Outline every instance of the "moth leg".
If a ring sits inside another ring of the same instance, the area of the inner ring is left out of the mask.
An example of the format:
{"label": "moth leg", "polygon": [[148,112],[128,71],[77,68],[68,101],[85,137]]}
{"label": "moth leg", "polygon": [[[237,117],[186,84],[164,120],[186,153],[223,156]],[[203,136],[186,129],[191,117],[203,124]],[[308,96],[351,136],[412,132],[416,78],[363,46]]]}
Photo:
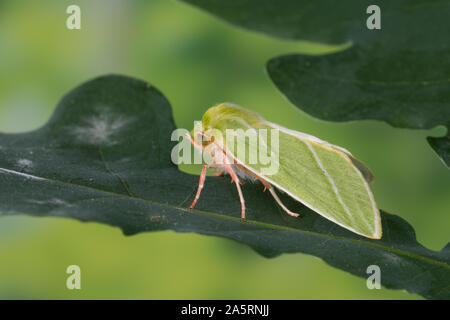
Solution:
{"label": "moth leg", "polygon": [[266,190],[270,190],[271,188],[271,186],[264,180],[260,178],[258,178],[264,186],[264,193]]}
{"label": "moth leg", "polygon": [[199,179],[199,183],[197,191],[195,198],[191,204],[189,208],[189,209],[193,209],[197,202],[200,196],[202,190],[204,186],[204,184],[206,177],[206,172],[208,165],[209,164],[205,164],[202,169],[202,171]]}
{"label": "moth leg", "polygon": [[294,217],[299,217],[300,215],[289,210],[281,201],[276,193],[274,188],[273,187],[269,187],[268,189],[272,195],[275,200],[284,211],[288,214]]}
{"label": "moth leg", "polygon": [[244,167],[238,164],[236,164],[239,168],[248,174],[255,177],[256,178],[264,185],[264,191],[271,188],[271,187],[264,179],[248,170]]}
{"label": "moth leg", "polygon": [[244,221],[245,219],[245,203],[241,188],[240,186],[240,182],[237,176],[231,167],[228,163],[224,162],[225,167],[227,171],[230,175],[232,177],[232,181],[234,181],[239,195],[241,206],[241,221]]}

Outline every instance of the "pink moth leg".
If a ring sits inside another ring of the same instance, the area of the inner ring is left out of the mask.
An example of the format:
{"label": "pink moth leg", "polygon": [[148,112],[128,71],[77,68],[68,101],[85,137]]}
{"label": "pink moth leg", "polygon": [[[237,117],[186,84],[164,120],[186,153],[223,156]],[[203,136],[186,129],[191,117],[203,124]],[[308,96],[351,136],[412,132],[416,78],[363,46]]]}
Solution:
{"label": "pink moth leg", "polygon": [[268,189],[271,194],[275,200],[286,213],[294,217],[299,217],[300,215],[289,210],[281,201],[275,191],[274,188],[271,187]]}
{"label": "pink moth leg", "polygon": [[[202,189],[203,189],[206,177],[206,172],[208,165],[209,164],[205,164],[202,169],[202,171],[199,179],[199,183],[196,195],[194,199],[189,208],[189,209],[193,209],[195,206],[200,196]],[[190,134],[187,134],[187,135],[191,142],[196,148],[204,150],[205,146],[197,144],[193,138]]]}
{"label": "pink moth leg", "polygon": [[299,217],[300,215],[289,210],[281,201],[276,193],[274,188],[272,186],[259,176],[253,173],[242,166],[238,164],[236,164],[238,167],[247,173],[257,178],[264,186],[264,192],[267,188],[275,200],[284,211],[288,214],[294,217]]}
{"label": "pink moth leg", "polygon": [[227,171],[230,175],[232,179],[235,183],[239,196],[241,205],[241,221],[244,221],[245,219],[245,203],[244,199],[240,185],[240,182],[237,176],[229,164],[224,161],[224,164]]}
{"label": "pink moth leg", "polygon": [[208,165],[209,164],[205,164],[202,169],[202,171],[199,179],[199,183],[197,191],[195,198],[191,204],[189,208],[189,209],[193,209],[197,202],[200,196],[202,190],[204,186],[204,184],[206,177],[206,172]]}

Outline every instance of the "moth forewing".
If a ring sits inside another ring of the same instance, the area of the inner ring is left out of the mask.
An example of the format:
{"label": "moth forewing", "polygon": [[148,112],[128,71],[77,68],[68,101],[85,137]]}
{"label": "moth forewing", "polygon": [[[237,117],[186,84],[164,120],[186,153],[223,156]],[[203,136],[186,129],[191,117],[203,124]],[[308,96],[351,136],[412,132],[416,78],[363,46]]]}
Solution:
{"label": "moth forewing", "polygon": [[[348,224],[343,223],[335,218],[331,215],[323,211],[316,207],[311,203],[307,201],[283,186],[284,185],[277,182],[269,176],[260,173],[250,166],[242,162],[238,158],[234,158],[234,161],[238,164],[244,167],[253,174],[258,176],[265,180],[266,182],[280,190],[288,195],[292,198],[300,202],[307,207],[331,221],[357,234],[373,239],[380,239],[382,235],[381,228],[381,221],[378,210],[374,213],[375,221],[374,225],[375,227],[373,233],[362,232],[356,228]],[[280,206],[286,211],[289,211],[283,204],[279,202]],[[294,213],[294,216],[299,215]],[[371,196],[372,200],[373,198],[372,194]],[[276,197],[277,202],[279,201]]]}
{"label": "moth forewing", "polygon": [[[267,143],[264,148],[272,154],[276,154],[278,168],[273,172],[268,173],[263,170],[265,166],[259,162],[253,163],[247,159],[246,153],[236,152],[234,146],[223,140],[217,143],[230,159],[264,183],[274,186],[319,214],[341,226],[365,237],[377,239],[381,237],[381,221],[379,212],[368,184],[373,177],[369,169],[346,150],[310,135],[288,129],[267,121],[255,112],[238,106],[224,103],[209,109],[202,118],[203,130],[214,129],[220,131],[223,136],[228,128],[237,131],[242,144],[242,133],[247,130],[254,131],[262,129],[278,131],[278,143],[276,147],[267,139],[261,139]],[[232,179],[237,182],[238,178],[231,167],[227,167],[227,173],[237,177]],[[238,183],[236,183],[240,197],[245,217],[242,193]],[[283,207],[275,195],[274,197],[278,203]],[[255,153],[254,149],[251,154]]]}
{"label": "moth forewing", "polygon": [[[354,157],[347,150],[330,144],[317,138],[310,136],[305,137],[302,133],[271,123],[267,122],[268,125],[276,128],[291,138],[295,138],[303,145],[307,147],[303,149],[311,153],[307,162],[316,166],[310,166],[303,176],[297,180],[297,187],[291,183],[288,175],[282,178],[280,183],[276,177],[267,177],[267,179],[274,180],[274,184],[294,198],[328,219],[354,232],[367,237],[377,239],[381,238],[381,219],[373,195],[363,174],[350,157]],[[306,167],[301,161],[295,163],[289,162],[288,166],[295,167],[294,172],[306,171],[301,167]],[[317,184],[312,179],[308,179],[308,175],[317,176],[313,179],[322,177],[329,186],[328,190],[324,185]],[[282,152],[286,147],[280,146],[281,158],[285,157]],[[288,144],[291,149],[297,149],[292,142]],[[307,193],[306,188],[310,188],[313,192]],[[281,167],[287,165],[281,161]],[[323,199],[328,199],[324,206]],[[305,188],[298,187],[302,183]],[[333,202],[333,196],[337,201]]]}

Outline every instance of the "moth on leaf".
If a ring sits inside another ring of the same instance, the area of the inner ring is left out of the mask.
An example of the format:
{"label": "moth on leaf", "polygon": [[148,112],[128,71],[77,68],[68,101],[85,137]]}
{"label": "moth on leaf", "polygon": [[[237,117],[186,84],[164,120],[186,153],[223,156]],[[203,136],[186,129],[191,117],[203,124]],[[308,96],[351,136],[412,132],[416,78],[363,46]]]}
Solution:
{"label": "moth on leaf", "polygon": [[382,234],[380,214],[369,186],[374,177],[370,170],[347,150],[307,134],[289,129],[268,121],[255,112],[230,103],[222,103],[208,109],[200,121],[196,124],[189,137],[194,146],[209,156],[210,160],[203,166],[196,195],[190,207],[192,210],[198,200],[205,182],[207,168],[217,169],[216,175],[228,174],[236,185],[241,205],[241,219],[245,221],[245,200],[240,186],[243,180],[260,181],[284,211],[291,216],[297,217],[300,215],[291,211],[281,202],[275,190],[278,189],[329,220],[357,234],[374,239],[380,239]]}

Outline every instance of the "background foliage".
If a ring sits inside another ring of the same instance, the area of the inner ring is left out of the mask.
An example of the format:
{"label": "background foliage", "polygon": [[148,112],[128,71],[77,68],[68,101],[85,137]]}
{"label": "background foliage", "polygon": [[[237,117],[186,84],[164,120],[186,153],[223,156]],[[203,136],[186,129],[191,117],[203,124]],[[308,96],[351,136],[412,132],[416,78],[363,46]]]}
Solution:
{"label": "background foliage", "polygon": [[[346,121],[360,119],[375,119],[382,120],[396,127],[426,129],[440,125],[449,126],[450,110],[448,106],[450,87],[450,61],[448,53],[450,49],[450,26],[448,22],[450,15],[450,1],[404,0],[393,1],[377,0],[379,30],[371,30],[365,26],[366,11],[373,13],[373,2],[369,0],[348,0],[338,7],[333,0],[316,1],[312,0],[296,1],[249,0],[232,2],[221,0],[182,0],[204,9],[229,22],[241,27],[278,37],[337,44],[347,42],[350,48],[341,53],[312,58],[308,55],[296,55],[276,57],[268,63],[267,68],[272,80],[293,104],[310,114],[321,119],[336,121]],[[429,137],[430,145],[448,166],[450,133],[442,137]]]}
{"label": "background foliage", "polygon": [[[436,251],[445,246],[450,221],[446,211],[449,206],[448,191],[448,171],[429,150],[424,137],[443,134],[442,129],[423,131],[395,130],[384,124],[373,121],[345,124],[323,123],[300,113],[281,97],[263,71],[263,66],[271,57],[288,52],[323,53],[337,48],[306,43],[276,40],[232,28],[196,10],[179,3],[159,1],[129,3],[124,1],[79,2],[84,14],[84,26],[80,32],[68,31],[64,26],[66,3],[39,4],[31,1],[2,3],[0,30],[2,45],[0,71],[4,76],[0,77],[0,123],[2,131],[15,132],[36,128],[46,122],[60,96],[84,80],[103,73],[121,73],[145,79],[159,87],[171,101],[177,126],[189,128],[211,104],[222,101],[232,101],[259,111],[263,116],[288,127],[310,133],[351,150],[372,168],[377,177],[373,188],[380,206],[405,218],[414,225],[420,241]],[[413,298],[416,296],[388,290],[368,291],[363,280],[333,269],[311,257],[303,255],[288,255],[272,260],[265,260],[247,249],[224,240],[200,236],[165,233],[146,234],[128,238],[121,237],[118,230],[96,224],[82,225],[78,222],[59,219],[39,220],[27,217],[2,217],[0,224],[0,260],[9,262],[0,266],[0,297],[75,297],[172,298]],[[64,289],[66,265],[77,263],[85,270],[85,287],[79,293]]]}

